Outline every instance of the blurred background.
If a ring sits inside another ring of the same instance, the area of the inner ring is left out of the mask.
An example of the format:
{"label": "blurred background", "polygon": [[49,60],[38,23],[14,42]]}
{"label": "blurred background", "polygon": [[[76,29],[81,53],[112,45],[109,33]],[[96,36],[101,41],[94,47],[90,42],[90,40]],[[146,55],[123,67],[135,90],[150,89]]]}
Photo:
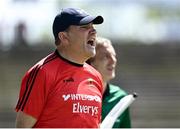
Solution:
{"label": "blurred background", "polygon": [[180,0],[0,0],[0,128],[10,127],[10,128],[14,127],[15,117],[15,113],[14,108],[17,102],[22,77],[29,68],[42,58],[53,51],[55,48],[52,32],[52,23],[56,14],[63,8],[68,7],[76,7],[81,8],[93,15],[102,15],[106,21],[101,25],[96,27],[99,36],[103,36],[111,39],[115,48],[117,53],[118,63],[116,73],[116,78],[111,82],[120,86],[129,93],[137,92],[139,96],[135,102],[131,106],[132,128],[171,128],[169,127],[176,128],[180,127]]}

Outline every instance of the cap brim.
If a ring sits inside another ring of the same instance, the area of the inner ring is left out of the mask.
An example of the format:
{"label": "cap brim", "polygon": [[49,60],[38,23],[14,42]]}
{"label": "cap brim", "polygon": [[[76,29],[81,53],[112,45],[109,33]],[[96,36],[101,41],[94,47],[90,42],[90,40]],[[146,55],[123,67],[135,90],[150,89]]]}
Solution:
{"label": "cap brim", "polygon": [[103,23],[104,20],[102,16],[88,16],[86,17],[81,19],[79,23],[79,25],[85,25],[91,23],[95,24],[99,24]]}

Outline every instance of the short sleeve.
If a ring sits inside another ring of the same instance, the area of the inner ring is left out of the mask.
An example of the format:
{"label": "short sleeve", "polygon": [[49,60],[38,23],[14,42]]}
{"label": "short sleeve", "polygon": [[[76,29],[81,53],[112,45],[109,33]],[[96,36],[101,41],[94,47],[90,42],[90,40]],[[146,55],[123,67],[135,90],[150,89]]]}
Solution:
{"label": "short sleeve", "polygon": [[23,78],[20,91],[19,98],[18,102],[16,106],[16,111],[22,110],[21,111],[36,118],[38,118],[40,115],[42,111],[45,104],[46,98],[47,98],[46,81],[46,73],[43,69],[42,67],[37,65],[37,66],[29,70]]}

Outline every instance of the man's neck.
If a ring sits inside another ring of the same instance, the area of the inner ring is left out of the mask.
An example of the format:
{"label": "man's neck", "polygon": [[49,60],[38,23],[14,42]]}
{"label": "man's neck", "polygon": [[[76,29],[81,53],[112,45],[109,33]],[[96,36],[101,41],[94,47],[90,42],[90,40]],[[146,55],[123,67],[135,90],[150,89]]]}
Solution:
{"label": "man's neck", "polygon": [[105,81],[103,81],[103,93],[104,93],[107,87],[107,82]]}
{"label": "man's neck", "polygon": [[81,60],[77,58],[76,57],[74,53],[74,55],[69,53],[68,52],[63,50],[59,50],[57,48],[57,52],[58,51],[59,55],[68,60],[71,62],[78,64],[79,64],[83,65],[85,62],[85,60]]}

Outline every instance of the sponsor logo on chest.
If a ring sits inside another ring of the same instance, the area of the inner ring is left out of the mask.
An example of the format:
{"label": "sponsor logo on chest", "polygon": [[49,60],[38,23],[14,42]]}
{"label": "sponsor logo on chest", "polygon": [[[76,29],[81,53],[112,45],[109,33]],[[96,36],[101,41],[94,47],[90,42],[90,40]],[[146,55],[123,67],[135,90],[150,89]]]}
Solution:
{"label": "sponsor logo on chest", "polygon": [[80,113],[89,114],[93,116],[98,114],[98,108],[99,108],[98,106],[90,105],[89,105],[83,104],[83,101],[89,101],[90,104],[93,103],[97,103],[99,105],[100,102],[101,104],[101,99],[100,97],[96,95],[92,95],[78,94],[66,94],[62,95],[62,97],[64,102],[71,101],[72,101],[72,113]]}

